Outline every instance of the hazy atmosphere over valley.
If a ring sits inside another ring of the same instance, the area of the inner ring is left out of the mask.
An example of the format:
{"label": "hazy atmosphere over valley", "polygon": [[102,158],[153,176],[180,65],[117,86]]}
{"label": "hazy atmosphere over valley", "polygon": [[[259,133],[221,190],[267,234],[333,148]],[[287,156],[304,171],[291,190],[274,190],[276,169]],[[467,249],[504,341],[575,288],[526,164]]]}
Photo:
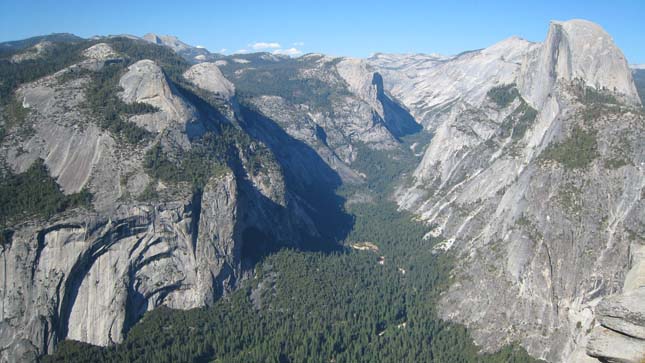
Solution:
{"label": "hazy atmosphere over valley", "polygon": [[645,4],[639,1],[541,2],[537,4],[466,1],[449,4],[433,2],[274,2],[110,3],[5,1],[0,8],[0,362],[462,362],[645,363],[645,22]]}

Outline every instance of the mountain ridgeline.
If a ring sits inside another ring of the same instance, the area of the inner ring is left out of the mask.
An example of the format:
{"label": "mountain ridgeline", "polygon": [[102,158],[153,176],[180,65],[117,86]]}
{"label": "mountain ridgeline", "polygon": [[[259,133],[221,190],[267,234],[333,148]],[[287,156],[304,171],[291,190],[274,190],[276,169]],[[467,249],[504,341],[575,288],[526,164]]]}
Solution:
{"label": "mountain ridgeline", "polygon": [[645,73],[631,68],[609,35],[592,22],[573,20],[551,23],[544,43],[511,38],[487,48],[454,56],[377,54],[366,60],[310,54],[296,58],[266,53],[223,55],[186,44],[175,37],[158,35],[81,38],[61,33],[0,44],[0,237],[2,309],[0,315],[0,360],[8,362],[374,362],[426,361],[431,362],[641,362],[645,357],[643,300],[645,296],[644,113]]}

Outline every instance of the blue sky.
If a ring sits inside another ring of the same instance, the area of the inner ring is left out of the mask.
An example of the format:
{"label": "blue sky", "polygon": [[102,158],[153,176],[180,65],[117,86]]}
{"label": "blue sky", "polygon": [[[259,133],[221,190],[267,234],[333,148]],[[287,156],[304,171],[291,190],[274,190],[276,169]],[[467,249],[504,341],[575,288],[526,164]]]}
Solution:
{"label": "blue sky", "polygon": [[271,51],[311,52],[364,57],[376,52],[432,53],[455,54],[465,50],[483,48],[514,34],[533,41],[541,41],[545,38],[549,19],[564,20],[574,18],[584,18],[598,23],[606,29],[625,53],[630,63],[645,63],[645,0],[529,1],[405,1],[379,1],[322,0],[316,1],[272,0],[184,1],[130,1],[0,0],[0,42],[55,32],[69,32],[85,37],[100,34],[127,34],[142,35],[148,32],[176,35],[189,44],[206,46],[211,52],[225,49],[228,53],[242,49],[251,50],[254,43],[263,43]]}

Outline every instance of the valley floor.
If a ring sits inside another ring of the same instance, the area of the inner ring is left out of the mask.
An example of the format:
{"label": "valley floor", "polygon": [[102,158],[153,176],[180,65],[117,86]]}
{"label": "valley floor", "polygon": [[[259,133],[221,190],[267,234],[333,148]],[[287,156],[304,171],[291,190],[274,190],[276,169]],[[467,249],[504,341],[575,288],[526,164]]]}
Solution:
{"label": "valley floor", "polygon": [[[211,307],[187,311],[179,311],[162,308],[149,312],[130,332],[122,344],[105,348],[69,341],[60,344],[55,355],[44,357],[45,362],[382,362],[529,362],[534,361],[520,348],[511,345],[494,354],[481,355],[464,327],[444,322],[437,318],[434,309],[436,298],[448,287],[451,256],[432,254],[433,241],[422,239],[428,228],[413,220],[412,214],[397,211],[395,204],[386,198],[394,176],[409,171],[407,166],[375,152],[367,159],[358,160],[357,166],[374,171],[365,185],[360,187],[344,187],[338,192],[349,200],[357,193],[373,195],[364,202],[348,203],[346,208],[354,218],[354,226],[344,242],[345,247],[333,252],[307,252],[285,249],[266,257],[256,265],[253,278],[246,281],[241,289]],[[366,249],[352,249],[350,245],[371,247]]]}

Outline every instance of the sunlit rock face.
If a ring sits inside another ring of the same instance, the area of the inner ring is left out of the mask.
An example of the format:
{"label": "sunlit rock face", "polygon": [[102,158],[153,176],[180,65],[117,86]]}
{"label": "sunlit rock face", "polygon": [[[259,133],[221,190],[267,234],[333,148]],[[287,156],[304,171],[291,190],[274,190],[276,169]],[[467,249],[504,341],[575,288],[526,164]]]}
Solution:
{"label": "sunlit rock face", "polygon": [[[533,43],[513,38],[481,50],[452,57],[376,55],[368,61],[384,75],[386,88],[435,134],[409,185],[402,185],[395,194],[400,207],[414,212],[429,225],[428,235],[442,239],[435,251],[456,255],[455,282],[440,302],[441,317],[462,323],[472,329],[475,341],[490,352],[513,341],[520,342],[532,355],[556,362],[582,362],[612,355],[608,347],[618,348],[619,335],[595,333],[598,323],[606,327],[609,308],[595,307],[604,297],[622,293],[631,254],[643,244],[643,206],[644,118],[626,59],[603,29],[586,21],[551,22],[545,42]],[[514,94],[508,102],[499,102],[489,90],[505,85]],[[638,352],[634,341],[624,341],[630,352]],[[587,155],[583,163],[573,162],[572,155]],[[581,136],[586,137],[586,145],[576,144]],[[627,323],[613,321],[624,330]]]}
{"label": "sunlit rock face", "polygon": [[595,313],[598,324],[591,332],[586,349],[587,355],[609,362],[619,362],[640,363],[645,355],[645,296],[645,245],[633,245],[629,258],[629,269],[626,276],[622,292],[605,298],[596,306]]}
{"label": "sunlit rock face", "polygon": [[235,95],[235,88],[233,84],[225,78],[215,63],[200,63],[193,66],[184,73],[184,78],[190,81],[198,87],[210,92],[225,99],[229,99]]}
{"label": "sunlit rock face", "polygon": [[627,103],[634,105],[640,104],[639,98],[634,85],[627,61],[622,53],[613,41],[612,37],[599,26],[591,22],[583,20],[572,20],[564,22],[556,21],[551,22],[547,38],[539,48],[534,49],[523,64],[522,75],[519,80],[520,89],[525,98],[534,106],[540,107],[548,97],[556,82],[561,80],[568,81],[579,79],[589,86],[598,89],[604,88],[621,95]]}
{"label": "sunlit rock face", "polygon": [[[234,161],[222,172],[212,177],[197,191],[188,183],[173,185],[152,179],[144,169],[146,151],[158,142],[175,154],[188,152],[193,146],[192,140],[201,136],[194,130],[216,129],[211,120],[202,118],[199,108],[185,98],[154,61],[144,59],[131,64],[120,77],[117,95],[126,103],[148,103],[158,109],[154,112],[133,116],[128,120],[150,131],[150,139],[138,144],[125,143],[107,130],[101,129],[85,108],[85,92],[91,76],[78,70],[98,71],[109,61],[121,58],[108,44],[100,43],[85,50],[81,62],[18,88],[14,96],[28,112],[25,121],[34,130],[25,136],[11,134],[4,139],[0,149],[1,158],[12,172],[22,173],[40,158],[65,195],[86,189],[93,194],[92,207],[69,210],[46,221],[34,219],[11,226],[14,234],[1,246],[0,293],[3,299],[0,314],[0,361],[34,361],[37,356],[52,352],[61,339],[72,339],[99,345],[117,344],[145,312],[162,305],[178,309],[189,309],[209,305],[237,287],[240,280],[248,276],[255,258],[276,241],[297,243],[319,237],[319,233],[298,197],[286,187],[282,168],[271,158],[257,161],[251,169],[250,154],[264,146],[255,141],[246,146],[230,145],[238,149]],[[186,78],[223,103],[221,115],[235,114],[234,87],[213,67],[206,65],[188,70]],[[156,190],[155,198],[144,200],[141,196],[146,189]],[[255,248],[260,235],[266,245]],[[216,122],[234,122],[224,119]]]}
{"label": "sunlit rock face", "polygon": [[485,49],[465,52],[456,56],[447,57],[436,55],[417,55],[377,54],[368,59],[369,63],[383,75],[385,89],[402,102],[408,108],[418,121],[431,130],[438,128],[445,119],[450,110],[459,103],[478,106],[484,101],[487,91],[494,86],[515,83],[521,71],[520,65],[527,53],[540,45],[514,36]]}

